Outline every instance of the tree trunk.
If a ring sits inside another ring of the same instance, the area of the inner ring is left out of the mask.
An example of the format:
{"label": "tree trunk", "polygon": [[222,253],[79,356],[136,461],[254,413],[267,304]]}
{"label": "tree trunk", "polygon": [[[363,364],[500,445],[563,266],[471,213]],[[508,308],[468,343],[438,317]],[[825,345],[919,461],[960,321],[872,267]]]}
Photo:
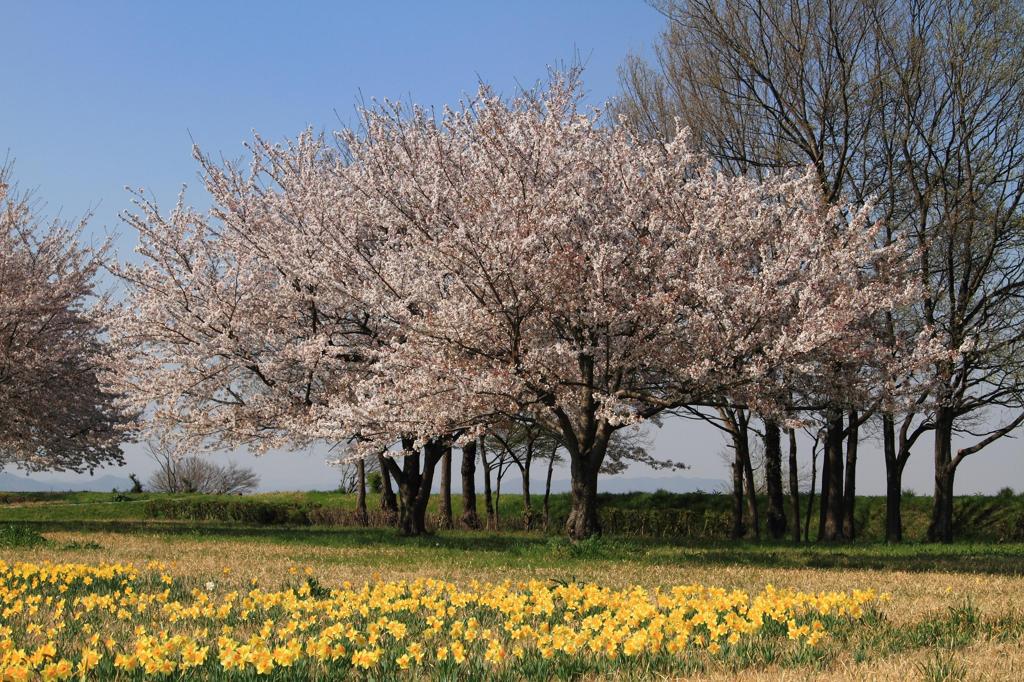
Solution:
{"label": "tree trunk", "polygon": [[357,492],[356,511],[358,522],[364,526],[368,524],[368,513],[366,499],[366,480],[365,461],[361,458],[356,461],[357,475]]}
{"label": "tree trunk", "polygon": [[566,525],[566,532],[571,539],[576,541],[600,534],[601,530],[597,507],[597,476],[599,467],[594,466],[575,457],[571,465],[572,478],[571,485],[571,509]]}
{"label": "tree trunk", "polygon": [[733,487],[732,492],[732,522],[731,539],[741,539],[746,533],[744,521],[744,496],[743,473],[743,464],[741,452],[737,442],[734,442],[734,459],[732,466]]}
{"label": "tree trunk", "polygon": [[580,452],[570,451],[571,489],[571,508],[566,525],[566,532],[571,539],[576,541],[600,534],[601,528],[598,512],[597,487],[598,476],[611,434],[601,429],[588,451]]}
{"label": "tree trunk", "polygon": [[857,410],[850,410],[849,415],[849,421],[844,479],[843,508],[843,533],[845,538],[851,540],[855,538],[855,522],[854,518],[856,498],[856,485],[855,481],[859,434],[858,414]]}
{"label": "tree trunk", "polygon": [[820,539],[826,541],[835,541],[844,539],[843,526],[844,493],[843,486],[843,413],[836,413],[830,416],[826,429],[825,469],[828,473],[822,476],[822,505],[824,512]]}
{"label": "tree trunk", "polygon": [[766,486],[768,499],[767,524],[769,534],[772,539],[780,539],[785,536],[787,523],[784,506],[784,494],[782,481],[781,452],[781,430],[777,422],[770,420],[765,420],[764,425],[765,431],[764,435]]}
{"label": "tree trunk", "polygon": [[524,462],[524,467],[522,471],[522,479],[524,526],[526,530],[531,530],[534,524],[532,502],[530,498],[530,486],[529,467],[531,458],[528,454]]}
{"label": "tree trunk", "polygon": [[415,497],[413,511],[416,534],[424,534],[427,530],[425,522],[427,509],[431,493],[433,476],[436,466],[443,458],[446,448],[442,441],[432,440],[424,448],[424,459],[423,470],[420,476],[420,485]]}
{"label": "tree trunk", "polygon": [[403,535],[412,536],[423,533],[416,521],[414,511],[416,498],[419,491],[421,478],[420,471],[420,454],[412,451],[413,445],[412,440],[403,438],[403,448],[405,452],[401,469],[395,475],[399,492],[399,527]]}
{"label": "tree trunk", "polygon": [[440,441],[432,440],[423,449],[422,462],[423,466],[421,471],[421,454],[412,451],[413,444],[411,439],[403,438],[403,448],[406,452],[401,469],[393,460],[387,459],[392,474],[398,482],[400,502],[399,509],[399,528],[405,536],[418,536],[427,532],[426,521],[426,511],[430,496],[434,471],[444,452],[444,445]]}
{"label": "tree trunk", "polygon": [[886,543],[897,543],[902,542],[902,521],[901,508],[902,486],[902,472],[903,468],[898,459],[896,445],[895,419],[891,413],[882,414],[883,448],[886,470]]}
{"label": "tree trunk", "polygon": [[788,459],[789,467],[789,483],[793,523],[792,530],[794,543],[799,543],[801,540],[801,522],[797,450],[797,443],[796,434],[794,429],[787,429],[789,441],[789,455]]}
{"label": "tree trunk", "polygon": [[466,443],[462,448],[462,454],[461,469],[463,510],[461,522],[464,527],[475,530],[480,528],[480,522],[477,511],[477,502],[475,490],[475,483],[476,455],[477,445],[475,440]]}
{"label": "tree trunk", "polygon": [[817,475],[817,460],[818,458],[817,445],[816,441],[812,449],[812,459],[811,478],[808,501],[808,505],[805,518],[804,533],[804,540],[810,542],[810,525],[814,504],[816,487],[817,483],[816,479]]}
{"label": "tree trunk", "polygon": [[487,528],[492,529],[495,527],[495,517],[491,486],[491,468],[486,457],[486,449],[481,437],[478,447],[480,454],[484,472],[484,486],[485,508],[487,516]]}
{"label": "tree trunk", "polygon": [[382,454],[378,454],[378,459],[380,467],[382,480],[382,491],[380,503],[381,509],[386,512],[396,513],[398,510],[398,503],[392,485],[392,480],[386,460],[391,459],[386,457]]}
{"label": "tree trunk", "polygon": [[496,531],[500,529],[500,505],[501,485],[504,474],[500,460],[496,470],[497,474],[495,482],[494,501],[494,524],[493,526]]}
{"label": "tree trunk", "polygon": [[440,464],[441,468],[441,475],[439,488],[440,502],[440,507],[438,521],[439,527],[447,529],[452,527],[453,516],[452,509],[451,491],[452,459],[452,446],[449,444],[444,446],[443,453]]}
{"label": "tree trunk", "polygon": [[747,492],[747,510],[750,521],[750,527],[753,531],[755,540],[760,540],[760,533],[759,510],[757,504],[757,493],[753,475],[752,463],[750,454],[747,417],[741,415],[740,420],[742,435],[740,441],[745,485]]}
{"label": "tree trunk", "polygon": [[953,416],[952,411],[946,407],[940,407],[935,414],[934,450],[935,470],[935,489],[931,519],[928,534],[928,541],[948,543],[953,540],[953,486],[955,470],[952,465],[952,438]]}
{"label": "tree trunk", "polygon": [[550,511],[549,502],[551,489],[551,485],[556,452],[558,448],[554,447],[549,460],[546,477],[545,490],[543,502],[543,518],[544,530],[548,531],[550,527]]}

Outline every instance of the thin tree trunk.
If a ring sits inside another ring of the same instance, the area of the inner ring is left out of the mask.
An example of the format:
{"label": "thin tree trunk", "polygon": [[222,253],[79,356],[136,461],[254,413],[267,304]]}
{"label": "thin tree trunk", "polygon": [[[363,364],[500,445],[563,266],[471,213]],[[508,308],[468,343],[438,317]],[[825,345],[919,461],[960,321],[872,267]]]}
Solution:
{"label": "thin tree trunk", "polygon": [[830,461],[828,453],[829,432],[826,428],[825,437],[822,446],[822,453],[818,518],[817,540],[820,541],[824,537],[825,518],[827,514],[827,509],[829,493],[829,484],[831,472]]}
{"label": "thin tree trunk", "polygon": [[494,530],[500,530],[500,505],[501,485],[504,474],[500,460],[499,461],[497,469],[497,474],[495,482],[494,509]]}
{"label": "thin tree trunk", "polygon": [[857,410],[851,410],[848,416],[849,420],[844,480],[843,509],[843,522],[842,527],[845,538],[851,540],[855,538],[856,469],[858,449],[859,432],[858,415]]}
{"label": "thin tree trunk", "polygon": [[897,543],[902,542],[902,521],[901,508],[902,486],[902,467],[897,456],[895,421],[891,413],[882,414],[883,448],[886,470],[886,543]]}
{"label": "thin tree trunk", "polygon": [[475,530],[480,528],[480,522],[477,511],[477,502],[475,490],[475,477],[477,444],[475,439],[463,445],[461,465],[463,512],[461,518],[461,522],[464,527]]}
{"label": "thin tree trunk", "polygon": [[793,539],[795,543],[801,542],[801,519],[799,485],[798,474],[797,441],[794,429],[787,429],[789,444],[789,483],[793,522],[792,527]]}
{"label": "thin tree trunk", "polygon": [[380,506],[383,511],[391,513],[398,513],[398,504],[396,496],[392,486],[392,479],[386,461],[388,458],[382,454],[378,454],[378,459],[380,467],[382,480],[382,490]]}
{"label": "thin tree trunk", "polygon": [[524,526],[526,530],[531,530],[534,523],[532,501],[530,498],[530,488],[529,465],[530,459],[529,454],[524,463],[525,465],[522,471],[522,479]]}
{"label": "thin tree trunk", "polygon": [[764,425],[765,431],[764,436],[766,485],[768,500],[767,523],[769,534],[772,539],[780,539],[785,536],[787,523],[784,506],[784,495],[782,479],[781,450],[781,430],[777,422],[773,420],[765,420]]}
{"label": "thin tree trunk", "polygon": [[486,449],[482,438],[481,437],[478,447],[480,454],[484,472],[484,486],[485,508],[487,516],[487,528],[491,529],[495,529],[495,513],[492,495],[491,484],[491,467],[487,460]]}
{"label": "thin tree trunk", "polygon": [[368,525],[368,513],[366,499],[366,480],[365,461],[361,458],[356,461],[357,477],[357,494],[356,509],[357,519],[360,524],[364,526]]}
{"label": "thin tree trunk", "polygon": [[750,527],[753,531],[755,540],[760,540],[760,531],[759,510],[757,504],[757,493],[753,475],[752,463],[750,454],[749,441],[748,418],[744,413],[740,413],[739,421],[741,437],[739,442],[743,466],[745,486],[747,490],[747,510],[750,521]]}
{"label": "thin tree trunk", "polygon": [[451,489],[452,463],[452,448],[449,443],[444,448],[440,464],[441,472],[439,491],[440,498],[439,523],[439,527],[447,529],[452,527],[453,516],[452,509]]}
{"label": "thin tree trunk", "polygon": [[946,407],[940,407],[935,413],[934,452],[935,476],[935,488],[931,520],[928,531],[928,540],[932,542],[952,543],[953,535],[953,487],[955,471],[952,465],[952,438],[953,416],[952,411]]}
{"label": "thin tree trunk", "polygon": [[812,448],[812,461],[811,478],[805,524],[804,529],[804,540],[810,542],[810,534],[809,534],[811,519],[814,506],[816,486],[817,466],[818,455],[817,440]]}
{"label": "thin tree trunk", "polygon": [[743,463],[741,451],[737,440],[734,444],[734,459],[732,465],[733,486],[732,491],[732,526],[731,535],[732,539],[741,539],[746,533],[744,521],[744,495],[743,472]]}
{"label": "thin tree trunk", "polygon": [[544,530],[548,531],[550,527],[550,510],[549,503],[553,470],[558,446],[552,449],[546,476],[545,490],[543,502],[543,516]]}
{"label": "thin tree trunk", "polygon": [[[821,540],[828,541],[844,540],[843,527],[844,492],[843,487],[843,413],[836,413],[829,418],[826,430],[825,463],[828,474],[822,478],[823,492],[822,506],[824,510]],[[827,490],[827,500],[824,498]]]}
{"label": "thin tree trunk", "polygon": [[726,425],[732,439],[732,446],[734,453],[732,468],[733,479],[732,520],[731,538],[736,539],[742,538],[746,533],[747,528],[744,516],[745,499],[744,494],[744,486],[745,460],[749,452],[747,424],[742,411],[725,408],[719,408],[719,416],[722,423]]}

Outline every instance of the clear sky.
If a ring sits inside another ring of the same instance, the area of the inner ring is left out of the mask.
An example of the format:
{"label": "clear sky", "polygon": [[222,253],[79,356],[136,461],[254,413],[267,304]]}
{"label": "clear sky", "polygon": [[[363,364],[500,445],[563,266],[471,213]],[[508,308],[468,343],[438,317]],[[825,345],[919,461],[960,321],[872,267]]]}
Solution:
{"label": "clear sky", "polygon": [[[630,52],[649,55],[664,19],[641,0],[580,0],[329,2],[56,2],[9,0],[3,8],[4,35],[0,43],[0,157],[5,150],[16,160],[16,176],[23,188],[35,188],[50,212],[74,219],[92,208],[91,235],[116,234],[119,256],[130,258],[135,236],[117,218],[129,204],[124,186],[144,187],[168,207],[183,183],[197,185],[191,147],[193,139],[208,152],[238,159],[253,130],[273,139],[294,135],[307,126],[331,131],[352,122],[358,98],[399,98],[430,106],[454,102],[483,79],[505,93],[544,77],[548,66],[580,59],[586,66],[585,81],[591,102],[598,103],[617,94],[617,68]],[[728,476],[719,453],[725,445],[714,429],[672,420],[654,436],[656,454],[678,458],[694,467],[685,475],[726,480]],[[965,462],[957,477],[957,492],[992,491],[1007,485],[1024,489],[1024,469],[1018,441],[1005,441]],[[252,463],[268,488],[332,488],[334,473],[322,463],[323,453],[272,453]],[[867,494],[884,491],[884,475],[877,443],[863,446],[858,484]],[[930,442],[922,442],[909,463],[906,485],[922,493],[931,490]],[[120,476],[153,468],[133,446],[127,468],[105,472]],[[239,452],[234,459],[250,464],[251,457]],[[623,476],[652,476],[648,471],[629,472]],[[197,189],[189,195],[201,204]]]}

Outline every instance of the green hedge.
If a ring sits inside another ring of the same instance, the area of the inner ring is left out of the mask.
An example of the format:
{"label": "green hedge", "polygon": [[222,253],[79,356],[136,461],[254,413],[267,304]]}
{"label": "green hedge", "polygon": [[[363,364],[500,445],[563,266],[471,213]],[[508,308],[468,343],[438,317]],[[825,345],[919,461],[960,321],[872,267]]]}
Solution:
{"label": "green hedge", "polygon": [[[335,497],[314,500],[300,497],[262,496],[229,498],[209,496],[152,497],[144,502],[144,515],[149,518],[194,521],[210,521],[270,525],[293,525],[394,527],[397,521],[395,514],[382,512],[372,500],[365,523],[351,504],[352,500]],[[728,538],[731,527],[730,498],[724,495],[694,494],[645,493],[601,496],[599,512],[604,532],[610,535],[666,539],[723,540]],[[992,542],[1024,542],[1024,500],[1019,497],[994,497],[968,496],[956,499],[954,523],[957,536],[964,539]],[[870,541],[884,540],[885,507],[883,498],[859,498],[856,513],[858,539]],[[907,539],[923,539],[928,525],[930,499],[909,496],[904,499],[904,532]],[[522,509],[503,496],[499,523],[502,530],[526,530]],[[560,534],[568,513],[568,500],[553,504],[548,532]],[[535,506],[532,529],[542,528],[540,509]],[[435,505],[428,519],[428,526],[438,528]],[[815,504],[811,525],[812,536],[817,527],[817,508]],[[760,500],[762,525],[766,510],[764,500]],[[461,514],[457,503],[453,511],[456,521]],[[485,511],[480,504],[478,510],[483,522]],[[791,520],[787,503],[787,521]]]}
{"label": "green hedge", "polygon": [[145,502],[145,515],[150,518],[201,521],[214,521],[248,523],[263,525],[285,524],[294,525],[310,525],[310,506],[242,499],[237,500],[173,498],[166,499],[152,499]]}

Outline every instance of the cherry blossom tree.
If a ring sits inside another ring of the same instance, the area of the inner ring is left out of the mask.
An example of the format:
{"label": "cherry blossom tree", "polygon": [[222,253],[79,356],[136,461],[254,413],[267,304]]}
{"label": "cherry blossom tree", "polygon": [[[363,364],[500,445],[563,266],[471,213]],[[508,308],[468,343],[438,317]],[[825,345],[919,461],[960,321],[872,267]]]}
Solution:
{"label": "cherry blossom tree", "polygon": [[826,203],[813,172],[776,174],[760,181],[723,174],[690,148],[685,134],[662,142],[642,142],[626,127],[601,125],[601,111],[582,112],[578,81],[555,78],[545,89],[505,101],[484,87],[477,98],[441,115],[387,104],[367,114],[363,133],[344,137],[354,162],[348,167],[351,215],[388,236],[388,247],[377,254],[380,311],[400,327],[402,336],[375,353],[374,368],[356,388],[357,400],[336,400],[330,408],[340,424],[360,425],[368,441],[390,442],[403,433],[425,441],[440,434],[471,433],[501,419],[521,414],[558,433],[570,457],[573,507],[566,527],[576,539],[599,531],[596,501],[598,475],[614,431],[679,406],[729,400],[778,415],[790,390],[779,378],[811,385],[832,380],[831,359],[857,357],[863,342],[863,326],[884,310],[907,304],[915,293],[896,276],[895,249],[876,246],[878,226],[869,219],[870,208]]}
{"label": "cherry blossom tree", "polygon": [[894,247],[879,247],[869,208],[827,203],[812,171],[780,173],[758,180],[724,174],[690,147],[686,132],[667,140],[643,141],[626,126],[605,126],[601,110],[583,111],[577,74],[555,75],[545,87],[505,100],[484,86],[475,98],[440,113],[385,103],[364,112],[361,129],[340,133],[340,154],[309,133],[283,146],[255,140],[248,171],[198,156],[214,209],[203,215],[180,204],[166,216],[143,195],[128,220],[139,232],[143,264],[119,269],[130,292],[110,327],[118,364],[110,383],[129,396],[127,406],[149,412],[149,427],[197,446],[296,446],[318,440],[346,444],[349,457],[378,456],[400,487],[403,531],[421,533],[434,470],[446,450],[518,419],[555,434],[569,456],[573,504],[566,531],[575,539],[598,533],[597,482],[616,431],[685,405],[740,405],[781,420],[790,416],[794,386],[839,392],[835,360],[874,356],[863,329],[880,314],[911,302],[916,292],[901,280]]}
{"label": "cherry blossom tree", "polygon": [[96,276],[107,257],[107,246],[91,247],[80,245],[84,220],[76,226],[41,219],[30,195],[17,193],[12,184],[12,166],[0,166],[0,466],[11,464],[29,470],[67,470],[80,472],[123,461],[121,447],[123,415],[114,405],[114,395],[102,387],[97,374],[108,360],[102,338],[103,330],[96,312],[106,303],[96,290]]}
{"label": "cherry blossom tree", "polygon": [[126,264],[115,269],[128,289],[124,302],[110,314],[111,342],[118,361],[106,380],[126,395],[127,406],[147,414],[146,427],[152,432],[191,449],[247,446],[258,452],[271,447],[299,447],[320,437],[316,410],[333,393],[344,391],[374,334],[361,302],[350,295],[360,287],[341,262],[326,264],[320,256],[324,231],[336,238],[348,223],[336,204],[329,168],[337,161],[319,138],[307,133],[288,145],[275,146],[257,137],[251,145],[252,161],[248,170],[230,164],[218,165],[196,150],[213,209],[204,214],[186,206],[182,197],[166,216],[152,198],[136,193],[137,211],[124,217],[138,232],[141,265]]}

